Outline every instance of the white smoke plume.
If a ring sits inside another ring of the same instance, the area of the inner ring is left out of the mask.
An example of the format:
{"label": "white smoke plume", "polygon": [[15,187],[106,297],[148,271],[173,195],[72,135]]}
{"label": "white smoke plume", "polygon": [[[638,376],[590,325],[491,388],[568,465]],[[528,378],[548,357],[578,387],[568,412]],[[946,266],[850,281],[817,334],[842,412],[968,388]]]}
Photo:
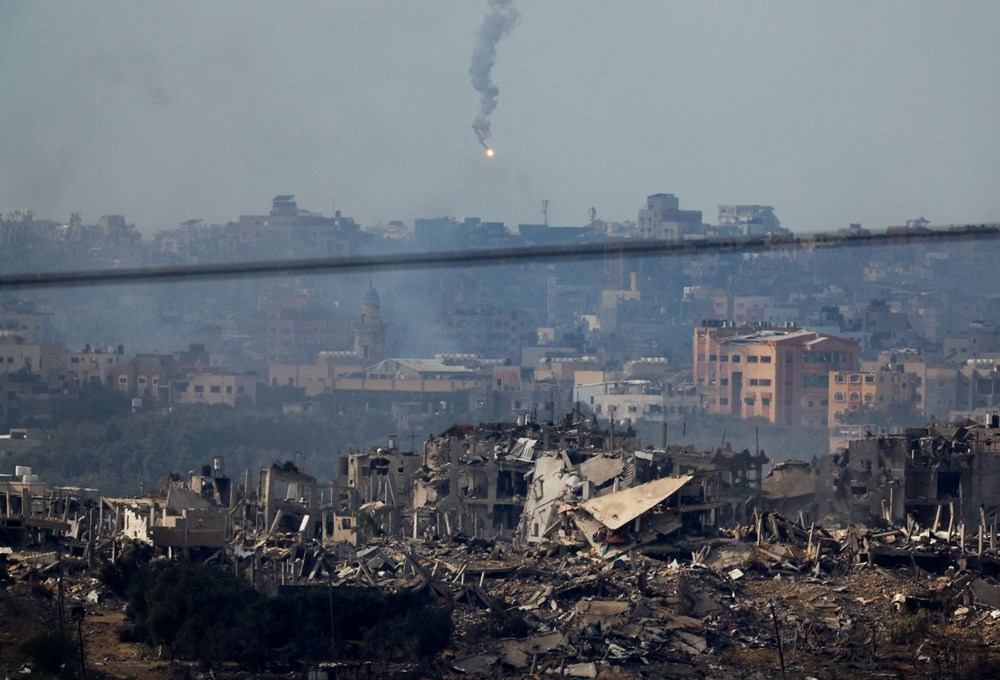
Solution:
{"label": "white smoke plume", "polygon": [[480,111],[472,126],[483,148],[489,148],[486,141],[491,135],[489,116],[496,107],[499,89],[492,81],[490,73],[496,59],[496,43],[515,27],[518,17],[517,11],[513,7],[513,0],[489,0],[490,13],[486,15],[480,28],[470,67],[470,73],[474,89],[481,94]]}

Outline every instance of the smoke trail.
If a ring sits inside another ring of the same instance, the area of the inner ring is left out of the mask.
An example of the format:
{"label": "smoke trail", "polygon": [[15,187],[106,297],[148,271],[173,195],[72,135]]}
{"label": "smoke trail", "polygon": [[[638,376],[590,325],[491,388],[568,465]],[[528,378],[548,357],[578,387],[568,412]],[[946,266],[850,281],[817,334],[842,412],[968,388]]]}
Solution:
{"label": "smoke trail", "polygon": [[486,141],[491,135],[489,116],[496,107],[499,88],[491,81],[490,72],[496,60],[496,43],[515,27],[518,17],[516,10],[512,6],[513,0],[489,0],[490,13],[483,20],[471,61],[470,72],[474,89],[481,94],[480,111],[472,126],[483,148],[489,148]]}

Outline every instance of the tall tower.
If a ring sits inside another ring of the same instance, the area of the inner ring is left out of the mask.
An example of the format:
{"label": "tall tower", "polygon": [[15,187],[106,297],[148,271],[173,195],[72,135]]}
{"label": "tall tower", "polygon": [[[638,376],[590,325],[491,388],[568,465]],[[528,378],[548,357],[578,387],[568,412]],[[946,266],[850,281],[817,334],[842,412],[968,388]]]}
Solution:
{"label": "tall tower", "polygon": [[362,298],[362,313],[360,323],[354,328],[354,351],[359,358],[369,363],[376,363],[384,358],[386,326],[382,319],[380,309],[380,299],[376,290],[371,285]]}

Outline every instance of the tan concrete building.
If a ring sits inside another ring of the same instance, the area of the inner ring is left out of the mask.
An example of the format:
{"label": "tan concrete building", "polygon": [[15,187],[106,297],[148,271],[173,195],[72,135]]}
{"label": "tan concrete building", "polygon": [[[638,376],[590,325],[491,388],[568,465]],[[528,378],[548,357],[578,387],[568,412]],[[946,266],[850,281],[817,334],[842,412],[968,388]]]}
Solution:
{"label": "tan concrete building", "polygon": [[22,371],[39,374],[46,368],[43,356],[46,347],[40,344],[26,342],[21,336],[8,334],[0,336],[0,373],[16,373]]}
{"label": "tan concrete building", "polygon": [[92,349],[89,345],[82,351],[61,350],[55,376],[58,383],[70,387],[80,387],[89,383],[96,382],[105,385],[112,385],[113,368],[127,359],[119,352],[104,352],[99,348]]}
{"label": "tan concrete building", "polygon": [[875,370],[885,367],[891,370],[914,373],[916,377],[917,399],[917,410],[925,419],[945,421],[953,411],[959,409],[959,381],[960,374],[958,365],[931,358],[914,349],[893,349],[880,352],[875,363],[865,362],[864,370]]}
{"label": "tan concrete building", "polygon": [[679,199],[675,195],[662,193],[647,196],[647,206],[639,211],[637,220],[639,236],[643,239],[674,241],[679,241],[702,232],[702,212],[691,210],[679,210]]}
{"label": "tan concrete building", "polygon": [[894,404],[910,404],[917,406],[917,373],[893,371],[861,372],[839,371],[829,373],[829,393],[828,424],[833,425],[842,423],[846,413],[863,409],[884,413]]}
{"label": "tan concrete building", "polygon": [[763,417],[776,424],[828,426],[828,391],[830,370],[858,370],[858,346],[855,341],[792,328],[762,328],[750,333],[740,333],[741,328],[727,325],[697,327],[694,331],[693,371],[695,382],[705,398],[705,409],[711,413],[737,415],[742,418]]}
{"label": "tan concrete building", "polygon": [[170,385],[170,401],[174,404],[222,404],[233,406],[244,402],[254,404],[256,397],[256,377],[252,374],[239,375],[206,369],[202,371],[190,374],[184,379],[173,380]]}

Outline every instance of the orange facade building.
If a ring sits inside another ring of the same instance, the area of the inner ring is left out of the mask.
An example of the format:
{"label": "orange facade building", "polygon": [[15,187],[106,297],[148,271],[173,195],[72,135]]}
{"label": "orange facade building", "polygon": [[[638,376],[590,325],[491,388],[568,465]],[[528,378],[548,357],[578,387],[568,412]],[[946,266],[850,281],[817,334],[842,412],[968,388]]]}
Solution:
{"label": "orange facade building", "polygon": [[762,417],[777,425],[829,426],[829,385],[831,371],[855,371],[859,368],[858,345],[856,341],[789,327],[780,328],[737,326],[724,322],[695,328],[693,354],[694,381],[705,397],[705,407],[711,413],[734,415],[744,418]]}

